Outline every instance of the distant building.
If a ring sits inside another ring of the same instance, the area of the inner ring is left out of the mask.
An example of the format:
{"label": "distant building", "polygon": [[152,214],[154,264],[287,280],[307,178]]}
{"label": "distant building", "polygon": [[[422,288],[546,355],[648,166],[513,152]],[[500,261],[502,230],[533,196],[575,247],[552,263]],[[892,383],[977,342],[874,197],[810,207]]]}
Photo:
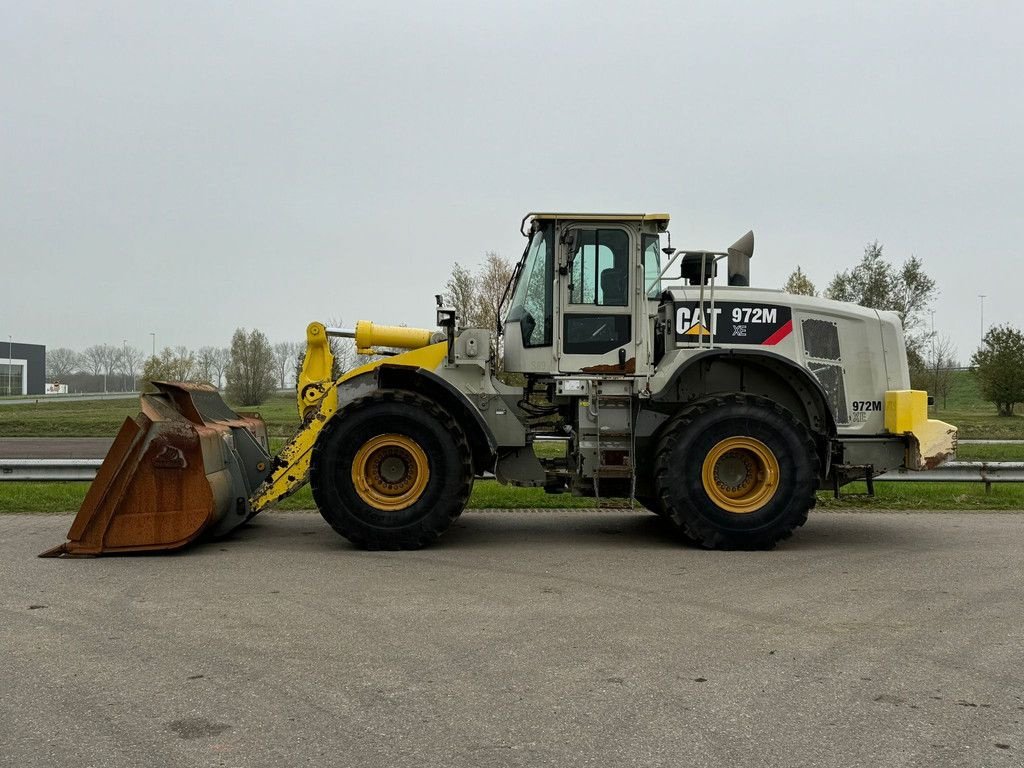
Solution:
{"label": "distant building", "polygon": [[45,345],[9,342],[0,335],[0,396],[45,394]]}

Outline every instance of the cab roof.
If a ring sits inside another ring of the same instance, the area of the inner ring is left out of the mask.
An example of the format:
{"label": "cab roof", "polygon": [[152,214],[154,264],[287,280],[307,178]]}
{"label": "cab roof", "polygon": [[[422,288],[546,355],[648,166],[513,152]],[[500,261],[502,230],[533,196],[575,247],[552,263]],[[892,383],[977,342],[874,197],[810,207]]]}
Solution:
{"label": "cab roof", "polygon": [[527,218],[531,218],[539,220],[551,220],[555,219],[562,220],[605,221],[644,221],[669,223],[670,215],[663,213],[591,213],[569,212],[532,212],[527,214]]}

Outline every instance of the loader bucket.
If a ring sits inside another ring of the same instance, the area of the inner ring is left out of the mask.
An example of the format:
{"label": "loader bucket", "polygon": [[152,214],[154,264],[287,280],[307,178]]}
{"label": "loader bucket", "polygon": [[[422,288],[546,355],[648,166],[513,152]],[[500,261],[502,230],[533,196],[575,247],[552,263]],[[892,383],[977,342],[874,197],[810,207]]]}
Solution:
{"label": "loader bucket", "polygon": [[154,382],[159,392],[140,396],[141,414],[125,421],[103,462],[70,529],[67,542],[40,554],[44,557],[81,556],[178,549],[200,539],[223,535],[251,517],[250,494],[270,472],[271,457],[268,450],[265,425],[257,415],[238,415],[226,405],[212,385]]}

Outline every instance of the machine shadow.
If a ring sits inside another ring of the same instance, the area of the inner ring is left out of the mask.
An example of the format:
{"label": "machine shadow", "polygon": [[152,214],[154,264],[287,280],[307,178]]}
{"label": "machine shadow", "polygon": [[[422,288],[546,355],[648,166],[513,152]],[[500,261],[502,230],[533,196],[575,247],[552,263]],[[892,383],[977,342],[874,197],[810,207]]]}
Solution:
{"label": "machine shadow", "polygon": [[[427,549],[447,552],[491,550],[513,553],[519,545],[556,549],[569,547],[605,551],[630,550],[675,550],[700,554],[706,551],[680,537],[666,520],[645,511],[527,511],[509,510],[479,511],[469,510],[441,538]],[[790,538],[776,546],[775,552],[810,552],[836,550],[888,550],[904,547],[928,546],[928,528],[895,524],[898,515],[846,512],[812,513],[807,523]],[[198,550],[215,551],[220,547],[253,544],[275,551],[316,552],[361,552],[339,535],[316,513],[264,513],[223,538],[200,545]]]}

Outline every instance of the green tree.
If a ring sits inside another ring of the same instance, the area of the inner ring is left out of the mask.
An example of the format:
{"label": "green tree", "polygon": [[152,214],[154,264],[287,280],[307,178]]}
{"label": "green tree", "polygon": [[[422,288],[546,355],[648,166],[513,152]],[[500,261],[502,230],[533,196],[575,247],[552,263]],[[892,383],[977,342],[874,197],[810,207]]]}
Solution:
{"label": "green tree", "polygon": [[924,312],[936,295],[935,281],[925,273],[922,261],[914,255],[899,266],[892,265],[884,256],[883,247],[877,240],[866,245],[861,261],[853,269],[835,274],[824,294],[826,298],[856,303],[871,308],[895,312],[900,318],[904,329],[910,366],[924,367],[922,348],[928,334],[921,332]]}
{"label": "green tree", "polygon": [[182,345],[175,348],[166,347],[156,356],[150,357],[144,365],[141,378],[144,386],[144,390],[152,391],[151,381],[173,381],[180,382],[195,381],[201,378],[194,353]]}
{"label": "green tree", "polygon": [[898,267],[886,260],[883,253],[883,246],[876,240],[866,246],[862,259],[853,269],[835,274],[824,294],[828,298],[856,303],[867,307],[896,312],[900,317],[906,332],[915,331],[921,324],[924,312],[936,294],[935,281],[924,272],[922,261],[914,255]]}
{"label": "green tree", "polygon": [[234,332],[231,343],[231,361],[227,368],[226,375],[227,382],[226,391],[229,398],[232,402],[242,405],[261,405],[273,391],[275,364],[273,351],[266,336],[258,330],[254,329],[249,333],[242,327]]}
{"label": "green tree", "polygon": [[817,295],[816,287],[798,265],[794,271],[790,274],[782,288],[785,292],[798,295],[815,296]]}
{"label": "green tree", "polygon": [[986,400],[995,404],[1000,416],[1013,416],[1015,403],[1024,401],[1024,333],[1008,324],[992,327],[985,335],[982,344],[972,356],[971,362],[974,372],[977,377],[982,395]]}

